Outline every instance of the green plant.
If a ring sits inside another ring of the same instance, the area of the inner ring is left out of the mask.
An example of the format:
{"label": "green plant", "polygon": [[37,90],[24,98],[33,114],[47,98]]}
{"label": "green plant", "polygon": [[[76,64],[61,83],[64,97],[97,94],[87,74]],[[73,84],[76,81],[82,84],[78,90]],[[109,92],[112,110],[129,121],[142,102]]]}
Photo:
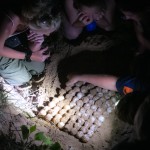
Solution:
{"label": "green plant", "polygon": [[[9,134],[7,135],[6,135],[1,132],[0,137],[0,147],[2,148],[1,150],[33,150],[60,150],[61,148],[60,144],[57,142],[53,143],[51,139],[49,137],[45,136],[43,132],[38,132],[34,134],[34,138],[33,140],[29,139],[32,133],[36,131],[36,125],[32,126],[28,128],[26,125],[22,125],[21,128],[21,135],[19,131],[18,130],[19,137],[20,135],[20,140],[18,141],[17,142],[16,137],[12,130],[9,130]],[[42,143],[39,145],[34,144],[35,140],[36,141],[40,141]]]}

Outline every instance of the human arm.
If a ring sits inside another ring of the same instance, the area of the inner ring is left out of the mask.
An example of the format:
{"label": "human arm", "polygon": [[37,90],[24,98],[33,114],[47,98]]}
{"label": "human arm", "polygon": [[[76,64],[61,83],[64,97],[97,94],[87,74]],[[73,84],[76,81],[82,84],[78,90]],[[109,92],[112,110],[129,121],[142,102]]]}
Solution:
{"label": "human arm", "polygon": [[[11,18],[12,20],[8,19],[10,18],[5,17],[1,18],[0,31],[0,56],[5,57],[17,59],[24,59],[25,57],[25,53],[23,52],[16,51],[16,50],[5,46],[4,44],[5,44],[6,39],[16,31],[17,27],[19,24],[19,18],[15,16],[10,16],[13,18]],[[38,61],[42,62],[50,56],[48,55],[44,55],[43,53],[47,50],[45,49],[40,49],[39,51],[32,53],[31,58],[31,60]],[[13,23],[12,21],[13,19]]]}
{"label": "human arm", "polygon": [[107,31],[112,31],[115,27],[115,13],[116,5],[114,0],[105,0],[106,6],[106,8],[99,13],[99,16],[96,20],[97,25],[101,28]]}
{"label": "human arm", "polygon": [[116,83],[118,79],[119,78],[114,76],[108,75],[98,75],[86,74],[84,75],[69,75],[68,78],[68,82],[65,84],[68,86],[70,86],[74,84],[79,81],[81,81],[93,84],[93,85],[98,86],[102,88],[110,90],[117,91],[116,87]]}
{"label": "human arm", "polygon": [[28,35],[27,36],[29,43],[28,41],[30,50],[32,50],[32,52],[34,52],[40,50],[43,42],[44,42],[44,36],[42,34],[38,34],[31,30],[30,30]]}
{"label": "human arm", "polygon": [[78,11],[80,10],[75,9],[73,5],[73,0],[65,0],[64,4],[65,14],[67,18],[67,19],[72,26],[79,27],[83,27],[88,24],[92,22],[93,20],[86,15],[85,13],[81,12]]}

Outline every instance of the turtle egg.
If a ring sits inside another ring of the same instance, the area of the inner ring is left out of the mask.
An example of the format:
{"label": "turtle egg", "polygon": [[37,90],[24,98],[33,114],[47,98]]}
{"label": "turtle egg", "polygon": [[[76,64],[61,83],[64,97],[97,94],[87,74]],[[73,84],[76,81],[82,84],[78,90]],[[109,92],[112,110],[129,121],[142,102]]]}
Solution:
{"label": "turtle egg", "polygon": [[99,127],[102,125],[102,122],[98,120],[97,119],[94,123]]}
{"label": "turtle egg", "polygon": [[95,111],[97,110],[97,106],[96,105],[92,105],[91,108],[94,112]]}
{"label": "turtle egg", "polygon": [[92,94],[88,94],[87,96],[90,100],[91,98],[92,100],[93,96]]}
{"label": "turtle egg", "polygon": [[83,120],[87,120],[89,117],[89,115],[85,113],[83,115],[82,113],[82,117],[85,119]]}
{"label": "turtle egg", "polygon": [[102,93],[107,93],[109,91],[106,89],[102,89]]}
{"label": "turtle egg", "polygon": [[92,137],[94,133],[94,131],[92,130],[88,130],[88,132],[87,133],[89,137]]}
{"label": "turtle egg", "polygon": [[95,131],[96,129],[96,125],[93,124],[90,128],[91,131]]}
{"label": "turtle egg", "polygon": [[95,88],[97,92],[101,92],[102,89],[99,87],[97,87]]}
{"label": "turtle egg", "polygon": [[70,119],[67,117],[62,117],[61,120],[61,122],[65,123]]}
{"label": "turtle egg", "polygon": [[64,113],[65,115],[66,111],[65,109],[61,109],[59,112],[59,114],[63,115]]}
{"label": "turtle egg", "polygon": [[76,102],[80,99],[79,98],[75,96],[74,98],[73,96],[72,102]]}
{"label": "turtle egg", "polygon": [[58,96],[59,101],[63,101],[65,99],[64,96],[60,95],[61,96]]}
{"label": "turtle egg", "polygon": [[56,117],[55,116],[52,120],[53,123],[56,124],[60,122],[60,119]]}
{"label": "turtle egg", "polygon": [[83,105],[83,104],[82,100],[78,100],[80,101],[77,101],[77,106],[82,107]]}
{"label": "turtle egg", "polygon": [[88,104],[89,103],[91,105],[95,104],[94,103],[94,101],[93,100],[89,100]]}
{"label": "turtle egg", "polygon": [[83,118],[78,118],[77,122],[82,126],[84,123],[85,122]]}
{"label": "turtle egg", "polygon": [[91,104],[87,103],[84,105],[84,108],[88,110],[89,108],[90,110],[90,105]]}
{"label": "turtle egg", "polygon": [[62,88],[59,92],[59,94],[63,95],[64,94],[67,92],[63,89]]}
{"label": "turtle egg", "polygon": [[87,109],[86,112],[89,116],[93,114],[93,110],[89,109]]}
{"label": "turtle egg", "polygon": [[88,92],[87,91],[87,90],[86,86],[82,86],[81,88],[81,92],[84,93]]}
{"label": "turtle egg", "polygon": [[81,81],[77,81],[79,82],[75,83],[75,86],[79,87],[83,84],[85,83]]}
{"label": "turtle egg", "polygon": [[62,122],[60,122],[56,125],[60,128],[63,128],[65,124]]}
{"label": "turtle egg", "polygon": [[46,112],[51,109],[50,108],[49,106],[46,106],[43,108]]}
{"label": "turtle egg", "polygon": [[85,134],[81,131],[79,131],[76,135],[77,138],[80,138]]}
{"label": "turtle egg", "polygon": [[84,108],[81,108],[80,111],[83,115],[86,111]]}
{"label": "turtle egg", "polygon": [[89,135],[85,134],[82,138],[83,143],[84,142],[88,142],[90,138]]}
{"label": "turtle egg", "polygon": [[70,105],[65,105],[64,108],[66,111],[70,109]]}
{"label": "turtle egg", "polygon": [[81,112],[77,111],[76,114],[77,116],[81,116],[82,115]]}
{"label": "turtle egg", "polygon": [[70,114],[70,116],[74,115],[75,114],[75,110],[74,109],[70,109],[68,113]]}
{"label": "turtle egg", "polygon": [[73,90],[75,93],[80,91],[80,88],[78,87],[74,87]]}
{"label": "turtle egg", "polygon": [[81,124],[79,123],[75,123],[74,126],[76,129],[77,130],[79,130],[81,128]]}
{"label": "turtle egg", "polygon": [[96,94],[98,95],[96,96],[103,97],[103,93],[100,92]]}
{"label": "turtle egg", "polygon": [[97,91],[95,89],[91,89],[93,90],[90,90],[90,95],[91,93],[94,97],[96,95]]}
{"label": "turtle egg", "polygon": [[70,104],[70,108],[72,108],[77,104],[75,102],[71,102]]}
{"label": "turtle egg", "polygon": [[77,130],[78,129],[74,128],[69,132],[73,135],[76,135],[77,134]]}
{"label": "turtle egg", "polygon": [[89,119],[90,124],[91,123],[94,123],[96,119],[94,116],[91,116]]}
{"label": "turtle egg", "polygon": [[62,115],[58,114],[54,117],[60,119],[62,118]]}
{"label": "turtle egg", "polygon": [[93,101],[95,101],[99,99],[101,97],[97,96],[94,96],[93,99]]}
{"label": "turtle egg", "polygon": [[45,117],[45,119],[48,121],[52,121],[50,120],[54,117],[50,114],[47,114]]}
{"label": "turtle egg", "polygon": [[111,113],[112,112],[112,108],[110,107],[108,107],[107,110],[108,113]]}
{"label": "turtle egg", "polygon": [[50,108],[54,108],[56,105],[56,103],[52,101],[51,102],[50,101],[48,105]]}
{"label": "turtle egg", "polygon": [[67,92],[71,90],[72,89],[71,86],[67,86],[65,89]]}
{"label": "turtle egg", "polygon": [[84,97],[83,99],[83,103],[87,103],[89,100],[89,98],[88,97]]}
{"label": "turtle egg", "polygon": [[71,120],[74,122],[76,122],[77,118],[77,116],[75,115],[71,117]]}
{"label": "turtle egg", "polygon": [[46,110],[43,109],[39,111],[41,112],[37,113],[39,114],[37,115],[42,117],[46,115],[46,113],[47,115]]}
{"label": "turtle egg", "polygon": [[87,128],[83,126],[83,127],[80,128],[81,131],[85,134],[87,132]]}
{"label": "turtle egg", "polygon": [[54,97],[52,101],[55,103],[58,103],[59,101],[60,100],[56,97]]}
{"label": "turtle egg", "polygon": [[83,93],[79,92],[78,94],[77,92],[77,96],[80,100],[84,95]]}
{"label": "turtle egg", "polygon": [[101,115],[98,119],[99,121],[104,122],[105,118]]}

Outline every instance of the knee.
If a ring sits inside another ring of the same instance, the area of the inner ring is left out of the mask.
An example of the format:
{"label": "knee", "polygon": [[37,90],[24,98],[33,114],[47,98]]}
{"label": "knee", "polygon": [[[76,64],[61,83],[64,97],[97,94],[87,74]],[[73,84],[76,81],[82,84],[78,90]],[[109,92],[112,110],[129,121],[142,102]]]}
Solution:
{"label": "knee", "polygon": [[30,72],[32,75],[36,75],[42,73],[44,71],[45,67],[45,63],[43,62],[44,63],[40,63],[36,64],[36,68],[35,66],[34,70],[30,70]]}
{"label": "knee", "polygon": [[81,32],[81,29],[80,31],[78,30],[70,30],[66,31],[64,35],[68,40],[72,40],[77,39]]}

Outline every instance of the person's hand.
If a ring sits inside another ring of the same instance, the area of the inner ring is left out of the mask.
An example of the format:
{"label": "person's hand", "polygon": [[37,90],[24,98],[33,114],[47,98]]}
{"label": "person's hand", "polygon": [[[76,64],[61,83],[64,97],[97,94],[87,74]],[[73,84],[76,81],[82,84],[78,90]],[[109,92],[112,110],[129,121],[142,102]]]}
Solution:
{"label": "person's hand", "polygon": [[33,52],[37,51],[41,49],[41,46],[44,41],[44,36],[40,34],[38,34],[34,32],[31,30],[30,31],[30,32],[27,36],[29,42],[29,46],[30,50],[34,51]]}
{"label": "person's hand", "polygon": [[50,51],[48,54],[44,54],[48,49],[48,47],[41,49],[32,53],[31,57],[31,61],[32,60],[40,62],[44,62],[49,56],[50,58]]}
{"label": "person's hand", "polygon": [[68,81],[66,82],[66,86],[71,86],[75,84],[75,83],[79,81],[78,79],[78,75],[73,74],[69,74],[67,77]]}
{"label": "person's hand", "polygon": [[93,20],[91,17],[87,16],[88,15],[82,12],[79,12],[78,15],[78,20],[84,24],[85,25],[86,25],[90,24]]}
{"label": "person's hand", "polygon": [[28,35],[27,36],[28,40],[33,43],[42,44],[44,41],[44,36],[42,34],[38,34],[31,30],[30,30]]}

